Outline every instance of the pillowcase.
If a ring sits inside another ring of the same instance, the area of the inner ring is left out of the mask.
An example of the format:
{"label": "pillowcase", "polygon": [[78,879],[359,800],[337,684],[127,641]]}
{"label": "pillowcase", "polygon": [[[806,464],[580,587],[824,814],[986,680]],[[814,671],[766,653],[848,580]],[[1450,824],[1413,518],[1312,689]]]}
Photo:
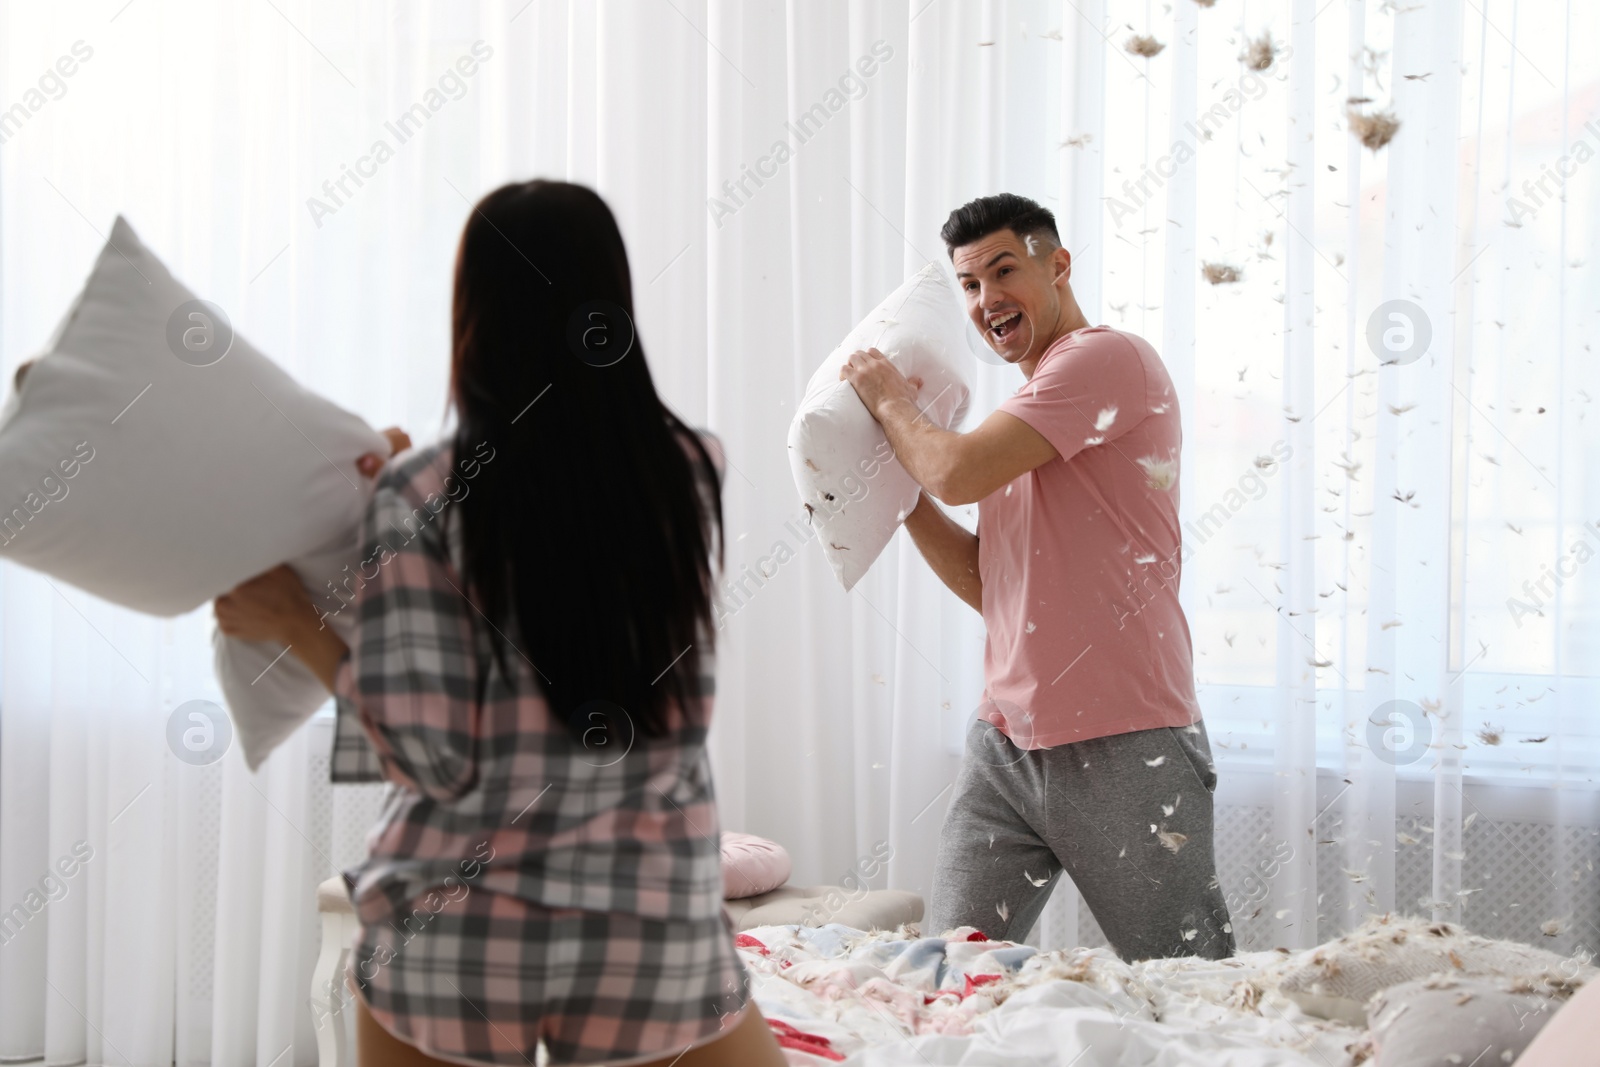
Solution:
{"label": "pillowcase", "polygon": [[936,264],[930,263],[901,285],[851,331],[814,374],[792,422],[788,439],[789,456],[796,485],[830,566],[848,592],[887,545],[918,499],[919,486],[895,459],[887,437],[848,381],[839,380],[840,369],[854,351],[876,347],[906,376],[922,378],[918,401],[929,421],[946,430],[960,424],[966,412],[970,391],[963,366],[970,357],[964,332],[968,324],[953,286]]}
{"label": "pillowcase", "polygon": [[1556,992],[1596,974],[1594,968],[1526,944],[1480,938],[1448,923],[1433,923],[1417,918],[1397,919],[1389,916],[1372,919],[1348,935],[1298,955],[1276,970],[1277,988],[1310,1015],[1360,1026],[1366,1025],[1366,1004],[1374,994],[1405,982],[1441,973],[1455,978],[1488,977],[1514,979],[1525,992]]}
{"label": "pillowcase", "polygon": [[[374,486],[354,468],[362,453],[389,454],[386,440],[359,418],[309,392],[232,330],[220,308],[199,302],[146,248],[120,216],[81,293],[0,417],[0,554],[126,608],[160,616],[182,615],[279,562],[290,561],[321,605],[340,607],[325,585],[359,560],[359,524]],[[319,681],[280,646],[218,637],[214,659],[244,755],[251,769],[329,697]],[[329,617],[336,630],[348,637],[353,611]]]}
{"label": "pillowcase", "polygon": [[1369,1037],[1377,1052],[1371,1067],[1434,1067],[1441,1064],[1479,1064],[1485,1067],[1502,1067],[1516,1059],[1564,1002],[1549,995],[1514,991],[1508,981],[1437,976],[1406,982],[1377,993],[1366,1009]]}
{"label": "pillowcase", "polygon": [[775,842],[754,835],[723,831],[720,837],[720,847],[725,899],[738,899],[756,896],[776,889],[786,883],[792,871],[792,863],[786,850]]}

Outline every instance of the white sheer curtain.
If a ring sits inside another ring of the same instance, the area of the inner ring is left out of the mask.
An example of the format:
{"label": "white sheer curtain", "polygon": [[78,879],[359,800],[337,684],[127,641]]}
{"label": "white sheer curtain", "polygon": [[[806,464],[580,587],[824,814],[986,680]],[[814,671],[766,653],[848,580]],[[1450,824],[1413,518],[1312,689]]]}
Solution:
{"label": "white sheer curtain", "polygon": [[[305,382],[379,424],[402,423],[420,440],[442,430],[452,248],[471,201],[503,181],[540,175],[593,183],[618,212],[633,262],[640,331],[662,394],[728,444],[729,598],[713,749],[724,822],[787,844],[802,881],[926,889],[962,736],[981,694],[982,629],[901,539],[851,595],[838,591],[809,538],[788,474],[783,432],[806,379],[837,337],[911,269],[944,256],[937,227],[964,200],[1006,188],[1056,210],[1085,313],[1156,342],[1179,384],[1185,420],[1183,593],[1216,757],[1222,873],[1243,945],[1314,944],[1377,910],[1419,911],[1562,949],[1600,944],[1593,707],[1600,673],[1594,413],[1600,272],[1600,66],[1595,9],[1558,0],[1438,3],[1091,0],[734,3],[730,0],[309,4],[105,0],[85,5],[0,4],[0,364],[7,373],[47,336],[119,211],[181,276]],[[93,854],[0,949],[0,1057],[44,1055],[50,1062],[276,1064],[315,1062],[305,990],[317,937],[310,888],[348,858],[367,800],[324,785],[326,732],[304,731],[252,776],[233,754],[207,769],[181,765],[164,748],[165,716],[185,699],[211,698],[207,616],[145,620],[8,565],[0,573],[0,908],[11,909],[78,843]],[[1062,891],[1037,932],[1048,946],[1094,939],[1093,921]],[[1021,382],[976,353],[974,421]],[[1400,129],[1376,151],[1352,137],[1349,111],[1395,113]],[[389,127],[419,103],[429,116],[402,138]],[[1135,33],[1165,46],[1149,59],[1125,47]],[[473,75],[451,74],[478,41]]]}

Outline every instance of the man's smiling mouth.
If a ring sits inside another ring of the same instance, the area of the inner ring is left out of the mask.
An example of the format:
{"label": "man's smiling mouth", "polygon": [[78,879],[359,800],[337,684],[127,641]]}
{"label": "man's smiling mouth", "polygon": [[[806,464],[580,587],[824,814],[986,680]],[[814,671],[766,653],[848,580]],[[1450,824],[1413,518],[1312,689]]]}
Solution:
{"label": "man's smiling mouth", "polygon": [[988,320],[989,325],[988,332],[992,338],[998,341],[1004,341],[1013,335],[1022,322],[1022,317],[1020,311],[1009,311],[991,315]]}

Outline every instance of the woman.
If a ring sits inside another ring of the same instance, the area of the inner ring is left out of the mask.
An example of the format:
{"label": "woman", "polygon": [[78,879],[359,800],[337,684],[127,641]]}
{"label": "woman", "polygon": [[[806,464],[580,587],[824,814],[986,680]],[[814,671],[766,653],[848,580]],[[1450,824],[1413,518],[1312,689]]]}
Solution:
{"label": "woman", "polygon": [[615,219],[596,193],[576,185],[536,180],[495,190],[476,207],[460,239],[454,288],[451,399],[458,427],[452,438],[405,455],[382,470],[364,526],[364,559],[349,590],[358,622],[353,651],[319,622],[322,612],[286,567],[264,574],[217,600],[216,617],[224,634],[286,643],[335,693],[338,721],[334,763],[376,766],[393,786],[364,864],[346,874],[363,928],[347,979],[356,991],[361,1064],[532,1063],[541,1042],[552,1064],[777,1067],[785,1061],[754,1003],[722,909],[718,824],[704,744],[711,710],[713,537],[721,558],[720,462],[660,401],[632,331],[630,270]]}

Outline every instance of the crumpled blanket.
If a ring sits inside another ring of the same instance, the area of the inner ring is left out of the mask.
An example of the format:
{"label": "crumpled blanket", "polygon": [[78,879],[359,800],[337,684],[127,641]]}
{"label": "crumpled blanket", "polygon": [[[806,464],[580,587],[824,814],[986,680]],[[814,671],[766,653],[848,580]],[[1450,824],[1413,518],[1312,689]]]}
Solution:
{"label": "crumpled blanket", "polygon": [[1076,949],[1045,953],[1024,945],[988,941],[969,927],[955,931],[950,939],[921,937],[914,926],[874,933],[831,925],[763,927],[741,933],[736,943],[752,978],[754,998],[771,1025],[792,1067],[925,1067],[949,1064],[1007,1067],[1102,1067],[1139,1064],[1151,1067],[1349,1067],[1358,1061],[1363,1030],[1311,1017],[1276,992],[1265,975],[1286,960],[1281,952],[1252,953],[1222,961],[1178,959],[1125,964],[1107,949]]}

